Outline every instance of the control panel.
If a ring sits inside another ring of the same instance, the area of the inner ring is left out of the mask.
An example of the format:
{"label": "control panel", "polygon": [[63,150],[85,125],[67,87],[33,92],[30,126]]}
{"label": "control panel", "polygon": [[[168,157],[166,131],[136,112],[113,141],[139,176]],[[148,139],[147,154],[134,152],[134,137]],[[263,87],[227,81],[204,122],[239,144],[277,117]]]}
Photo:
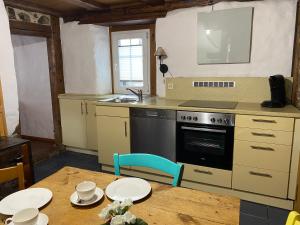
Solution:
{"label": "control panel", "polygon": [[212,113],[202,112],[182,111],[177,111],[177,121],[180,122],[190,123],[203,124],[211,125],[228,126],[234,126],[235,124],[235,116],[234,114],[220,113]]}

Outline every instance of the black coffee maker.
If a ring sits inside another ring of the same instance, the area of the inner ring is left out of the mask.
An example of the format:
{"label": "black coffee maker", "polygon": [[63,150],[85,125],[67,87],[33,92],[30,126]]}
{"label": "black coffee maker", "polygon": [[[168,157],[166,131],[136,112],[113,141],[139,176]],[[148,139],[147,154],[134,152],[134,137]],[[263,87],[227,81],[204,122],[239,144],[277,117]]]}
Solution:
{"label": "black coffee maker", "polygon": [[285,106],[286,104],[286,99],[285,84],[285,80],[283,76],[281,75],[275,75],[269,77],[269,82],[271,93],[271,100],[262,102],[261,105],[262,107],[275,108],[281,108]]}

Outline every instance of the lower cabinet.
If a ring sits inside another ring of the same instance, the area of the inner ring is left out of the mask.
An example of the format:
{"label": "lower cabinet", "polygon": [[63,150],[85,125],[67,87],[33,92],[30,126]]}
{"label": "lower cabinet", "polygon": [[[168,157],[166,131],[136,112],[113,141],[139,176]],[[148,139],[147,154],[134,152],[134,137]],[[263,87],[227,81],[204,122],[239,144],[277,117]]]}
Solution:
{"label": "lower cabinet", "polygon": [[98,149],[99,163],[107,165],[113,165],[113,154],[117,153],[121,154],[130,153],[130,133],[129,112],[129,108],[119,107],[97,106],[97,119],[98,141]]}
{"label": "lower cabinet", "polygon": [[285,172],[281,172],[270,170],[254,168],[250,167],[240,166],[235,165],[233,168],[233,176],[232,185],[234,189],[236,189],[255,193],[272,196],[282,198],[287,198],[288,182],[289,177],[289,173]]}
{"label": "lower cabinet", "polygon": [[67,146],[92,150],[97,150],[97,137],[96,114],[96,101],[83,100],[71,99],[60,99],[60,106],[61,118],[62,132],[63,144]]}
{"label": "lower cabinet", "polygon": [[208,184],[224,187],[231,188],[231,181],[232,173],[231,171],[212,168],[194,165],[184,163],[184,167],[183,180],[198,182]]}

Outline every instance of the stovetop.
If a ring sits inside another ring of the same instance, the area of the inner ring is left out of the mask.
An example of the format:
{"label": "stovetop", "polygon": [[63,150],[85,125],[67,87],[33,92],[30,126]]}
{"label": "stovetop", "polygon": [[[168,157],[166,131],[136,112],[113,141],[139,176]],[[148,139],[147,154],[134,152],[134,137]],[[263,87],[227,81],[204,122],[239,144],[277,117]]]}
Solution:
{"label": "stovetop", "polygon": [[208,108],[225,109],[235,109],[237,105],[237,102],[221,101],[213,101],[195,100],[190,100],[180,104],[179,105],[179,106],[184,107],[191,107],[204,108]]}

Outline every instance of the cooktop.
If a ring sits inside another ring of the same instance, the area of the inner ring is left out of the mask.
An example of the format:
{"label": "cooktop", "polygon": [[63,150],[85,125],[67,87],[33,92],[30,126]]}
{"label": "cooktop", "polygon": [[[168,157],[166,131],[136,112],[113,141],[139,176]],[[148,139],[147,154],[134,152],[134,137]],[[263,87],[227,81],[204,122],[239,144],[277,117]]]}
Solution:
{"label": "cooktop", "polygon": [[237,102],[221,101],[213,101],[195,100],[190,100],[180,104],[179,105],[179,106],[184,107],[191,107],[204,108],[208,108],[225,109],[235,109],[237,104]]}

